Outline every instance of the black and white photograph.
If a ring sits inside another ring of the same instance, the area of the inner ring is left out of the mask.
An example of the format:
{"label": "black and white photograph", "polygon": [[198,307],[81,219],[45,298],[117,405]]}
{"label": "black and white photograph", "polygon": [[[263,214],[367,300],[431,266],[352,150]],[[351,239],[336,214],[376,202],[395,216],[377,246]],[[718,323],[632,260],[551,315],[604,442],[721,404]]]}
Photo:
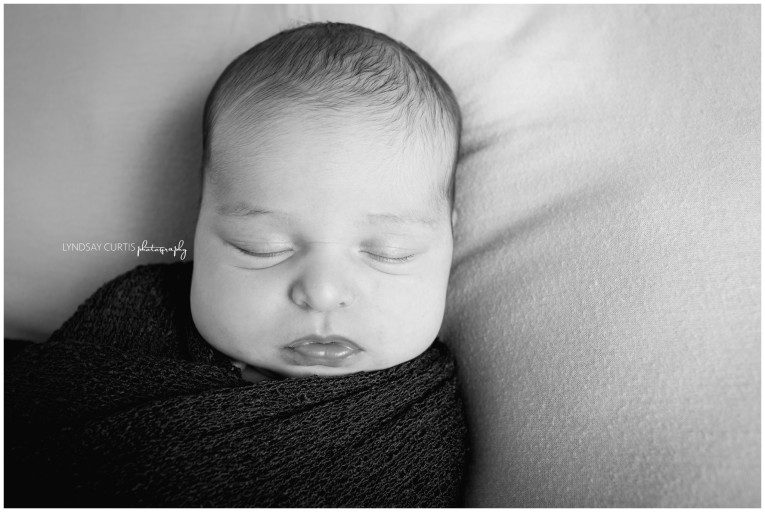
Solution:
{"label": "black and white photograph", "polygon": [[3,506],[10,508],[761,508],[761,10],[760,4],[288,4],[4,4],[4,417]]}

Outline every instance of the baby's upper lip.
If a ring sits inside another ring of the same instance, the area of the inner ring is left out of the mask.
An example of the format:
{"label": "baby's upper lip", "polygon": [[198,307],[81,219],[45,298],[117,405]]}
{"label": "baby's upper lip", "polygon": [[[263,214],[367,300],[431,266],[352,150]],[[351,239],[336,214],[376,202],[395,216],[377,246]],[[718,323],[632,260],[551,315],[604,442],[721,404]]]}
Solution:
{"label": "baby's upper lip", "polygon": [[313,343],[325,344],[334,343],[342,345],[354,350],[362,350],[361,347],[349,339],[342,336],[334,335],[325,336],[313,335],[309,335],[296,339],[287,345],[288,348],[292,348]]}

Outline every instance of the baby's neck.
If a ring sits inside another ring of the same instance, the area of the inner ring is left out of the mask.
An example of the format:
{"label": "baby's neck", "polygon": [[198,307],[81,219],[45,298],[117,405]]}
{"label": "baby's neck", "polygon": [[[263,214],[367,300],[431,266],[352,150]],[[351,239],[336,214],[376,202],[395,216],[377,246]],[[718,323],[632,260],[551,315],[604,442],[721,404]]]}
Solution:
{"label": "baby's neck", "polygon": [[281,376],[271,371],[254,367],[246,364],[246,363],[232,360],[232,365],[240,370],[240,372],[242,379],[249,382],[256,383],[265,380],[277,380],[282,378]]}

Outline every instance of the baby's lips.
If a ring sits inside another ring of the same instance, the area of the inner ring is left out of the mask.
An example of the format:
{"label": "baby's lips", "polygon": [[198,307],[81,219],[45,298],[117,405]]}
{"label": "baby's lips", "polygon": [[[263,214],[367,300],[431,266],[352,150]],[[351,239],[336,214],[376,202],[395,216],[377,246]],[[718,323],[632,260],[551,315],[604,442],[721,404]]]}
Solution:
{"label": "baby's lips", "polygon": [[332,343],[306,343],[292,347],[292,350],[306,357],[316,359],[317,361],[322,359],[333,360],[343,359],[358,351],[358,350],[343,344],[331,342]]}
{"label": "baby's lips", "polygon": [[338,336],[334,335],[326,336],[309,335],[295,340],[288,345],[288,348],[298,349],[296,348],[315,344],[316,345],[332,345],[341,346],[353,351],[359,351],[363,349],[360,346],[349,339],[342,336]]}
{"label": "baby's lips", "polygon": [[285,347],[289,355],[290,363],[302,366],[326,366],[335,367],[350,364],[350,358],[356,354],[363,351],[361,347],[352,341],[342,336],[321,336],[311,335],[295,340]]}

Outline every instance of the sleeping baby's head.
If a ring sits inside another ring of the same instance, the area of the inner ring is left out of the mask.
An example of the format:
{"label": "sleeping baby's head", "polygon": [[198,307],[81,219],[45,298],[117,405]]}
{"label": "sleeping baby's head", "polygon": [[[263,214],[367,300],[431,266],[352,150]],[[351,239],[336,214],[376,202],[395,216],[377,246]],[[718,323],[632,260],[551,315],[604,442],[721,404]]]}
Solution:
{"label": "sleeping baby's head", "polygon": [[452,255],[452,208],[454,175],[461,125],[459,108],[449,87],[429,65],[408,48],[379,33],[353,25],[328,23],[308,25],[278,34],[242,54],[224,70],[207,99],[204,117],[204,185],[196,233],[191,302],[194,324],[205,339],[219,351],[249,366],[293,377],[313,375],[330,376],[388,368],[423,354],[437,335],[442,321]]}

